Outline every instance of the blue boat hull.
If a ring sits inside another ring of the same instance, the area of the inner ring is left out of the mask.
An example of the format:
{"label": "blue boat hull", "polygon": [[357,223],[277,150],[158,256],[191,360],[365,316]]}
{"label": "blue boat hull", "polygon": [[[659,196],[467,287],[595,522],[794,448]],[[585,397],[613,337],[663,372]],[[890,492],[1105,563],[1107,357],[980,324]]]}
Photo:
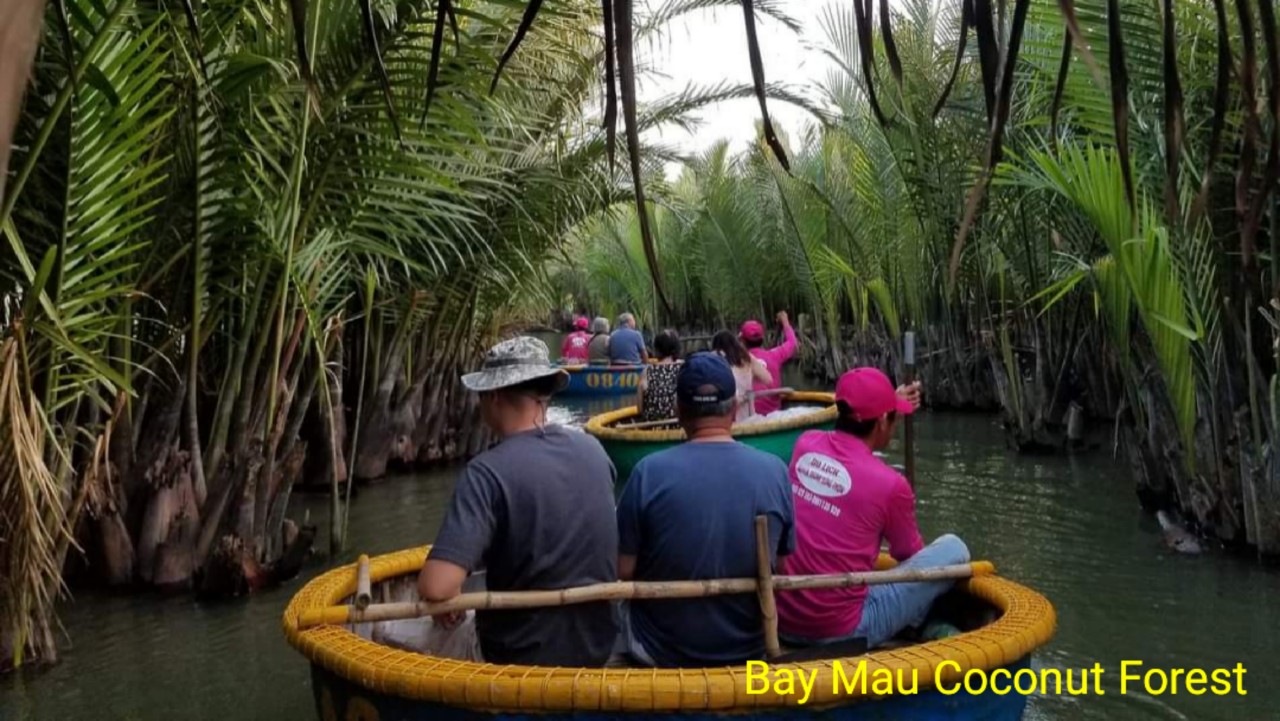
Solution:
{"label": "blue boat hull", "polygon": [[[719,713],[699,712],[679,713],[609,712],[557,713],[489,713],[408,699],[372,692],[312,664],[312,685],[321,721],[356,719],[361,721],[565,721],[569,719],[597,721],[656,721],[660,719],[677,719],[681,721],[724,721],[725,716],[746,716],[753,720],[799,721],[804,718],[819,717],[827,721],[1016,721],[1022,717],[1027,701],[1025,696],[1015,693],[1000,696],[989,691],[975,696],[962,692],[948,696],[931,689],[912,696],[897,696],[879,700],[865,700],[815,711],[802,707]],[[1029,656],[1005,667],[1013,671],[1029,666]]]}
{"label": "blue boat hull", "polygon": [[566,368],[569,375],[569,385],[560,393],[564,395],[589,397],[594,396],[615,396],[633,394],[638,391],[643,367],[618,367],[586,366],[584,367]]}

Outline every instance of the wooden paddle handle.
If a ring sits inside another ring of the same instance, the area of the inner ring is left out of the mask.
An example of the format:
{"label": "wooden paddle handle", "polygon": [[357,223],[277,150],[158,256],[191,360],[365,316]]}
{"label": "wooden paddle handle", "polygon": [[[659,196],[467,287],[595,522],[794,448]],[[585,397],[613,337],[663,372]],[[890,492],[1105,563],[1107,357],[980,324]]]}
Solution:
{"label": "wooden paddle handle", "polygon": [[[904,454],[905,476],[914,489],[918,487],[915,466],[914,419],[914,414],[906,416],[904,423]],[[915,336],[914,332],[909,331],[904,334],[904,381],[908,386],[915,381]]]}

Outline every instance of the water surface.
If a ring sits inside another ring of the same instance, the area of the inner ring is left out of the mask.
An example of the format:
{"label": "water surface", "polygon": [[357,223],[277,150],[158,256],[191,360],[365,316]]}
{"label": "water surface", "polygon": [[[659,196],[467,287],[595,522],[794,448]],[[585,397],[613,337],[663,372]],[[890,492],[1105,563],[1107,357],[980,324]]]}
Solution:
{"label": "water surface", "polygon": [[[968,541],[976,556],[993,560],[1002,574],[1042,591],[1055,604],[1059,617],[1058,637],[1036,655],[1036,664],[1081,669],[1099,661],[1106,670],[1103,698],[1032,698],[1028,719],[1276,719],[1280,696],[1273,678],[1280,635],[1280,573],[1225,555],[1177,556],[1163,549],[1156,524],[1138,510],[1127,470],[1103,452],[1078,457],[1022,458],[1006,450],[1000,430],[988,416],[927,414],[918,419],[919,519],[926,537],[955,531]],[[279,628],[282,610],[304,579],[242,601],[201,605],[188,598],[118,597],[82,594],[60,611],[72,643],[64,647],[62,663],[45,671],[0,678],[0,719],[209,719],[314,719],[307,663],[286,644]],[[351,551],[339,561],[348,562],[359,552],[378,553],[429,542],[447,505],[457,468],[443,468],[394,478],[363,489],[351,510]],[[1137,659],[1162,668],[1246,665],[1246,697],[1119,695],[1118,674],[1122,659]],[[559,420],[576,424],[609,404],[560,403],[554,412]],[[304,496],[291,511],[326,526],[327,499]],[[318,558],[302,574],[309,579],[328,565]],[[316,548],[328,548],[322,533]]]}

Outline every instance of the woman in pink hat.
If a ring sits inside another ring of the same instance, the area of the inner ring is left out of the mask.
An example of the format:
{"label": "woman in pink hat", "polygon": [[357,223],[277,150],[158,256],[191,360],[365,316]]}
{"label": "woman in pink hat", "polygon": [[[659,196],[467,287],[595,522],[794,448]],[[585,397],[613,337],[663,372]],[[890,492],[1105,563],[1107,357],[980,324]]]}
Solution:
{"label": "woman in pink hat", "polygon": [[[793,357],[797,349],[797,339],[791,325],[786,311],[780,311],[775,318],[783,330],[784,341],[781,345],[768,349],[764,348],[765,328],[758,320],[748,320],[742,324],[739,335],[751,355],[763,362],[770,376],[770,380],[762,383],[758,378],[752,390],[757,393],[781,387],[783,365]],[[781,398],[777,396],[768,396],[754,400],[754,409],[757,414],[766,415],[780,409],[782,404]]]}
{"label": "woman in pink hat", "polygon": [[[869,571],[874,568],[884,542],[901,569],[938,567],[969,562],[971,554],[962,539],[946,533],[926,546],[916,520],[916,499],[909,481],[875,454],[889,446],[900,418],[913,414],[919,404],[919,384],[894,388],[887,376],[876,368],[862,367],[847,371],[837,382],[835,395],[838,414],[834,430],[805,432],[796,442],[789,470],[797,528],[795,551],[782,562],[782,573],[800,575]],[[953,580],[800,591],[778,596],[779,632],[788,645],[811,646],[862,639],[869,649],[881,645],[906,628],[922,625],[934,601],[952,587]]]}
{"label": "woman in pink hat", "polygon": [[587,317],[579,316],[574,319],[574,331],[566,336],[562,346],[561,357],[563,364],[587,364],[589,357],[588,346],[592,336],[587,332],[589,324]]}

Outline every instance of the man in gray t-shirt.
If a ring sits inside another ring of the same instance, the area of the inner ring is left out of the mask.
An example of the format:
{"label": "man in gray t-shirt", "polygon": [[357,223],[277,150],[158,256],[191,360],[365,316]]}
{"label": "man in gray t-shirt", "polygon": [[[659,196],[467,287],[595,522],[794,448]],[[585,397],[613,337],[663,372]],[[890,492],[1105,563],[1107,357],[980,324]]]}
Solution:
{"label": "man in gray t-shirt", "polygon": [[[426,601],[441,601],[457,595],[467,574],[486,568],[486,587],[492,591],[558,589],[616,580],[617,529],[613,495],[614,469],[599,442],[586,434],[544,424],[547,399],[565,385],[565,373],[550,366],[546,346],[535,339],[522,337],[503,342],[490,351],[482,371],[463,377],[465,386],[480,393],[483,419],[503,440],[497,446],[473,459],[460,477],[447,514],[419,578],[419,592]],[[503,664],[597,666],[607,661],[616,635],[616,622],[609,602],[539,609],[477,612],[474,625],[484,661]],[[458,622],[455,618],[436,620],[446,625]]]}

